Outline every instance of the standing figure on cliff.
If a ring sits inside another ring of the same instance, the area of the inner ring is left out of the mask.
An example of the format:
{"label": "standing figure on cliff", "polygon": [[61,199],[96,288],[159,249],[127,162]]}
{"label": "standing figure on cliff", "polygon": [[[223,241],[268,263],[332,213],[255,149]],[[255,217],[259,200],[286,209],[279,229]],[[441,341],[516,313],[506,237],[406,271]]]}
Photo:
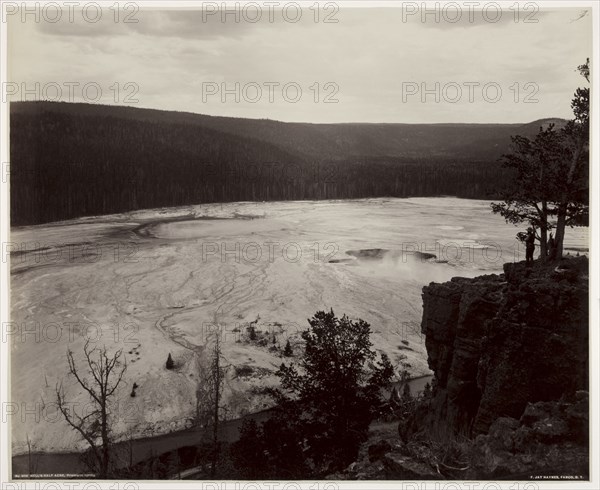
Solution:
{"label": "standing figure on cliff", "polygon": [[550,260],[554,260],[556,257],[556,243],[554,238],[552,234],[552,232],[550,232],[550,236],[547,245],[548,256]]}
{"label": "standing figure on cliff", "polygon": [[534,261],[535,241],[535,234],[533,228],[529,227],[527,233],[525,240],[526,250],[526,266],[532,266]]}

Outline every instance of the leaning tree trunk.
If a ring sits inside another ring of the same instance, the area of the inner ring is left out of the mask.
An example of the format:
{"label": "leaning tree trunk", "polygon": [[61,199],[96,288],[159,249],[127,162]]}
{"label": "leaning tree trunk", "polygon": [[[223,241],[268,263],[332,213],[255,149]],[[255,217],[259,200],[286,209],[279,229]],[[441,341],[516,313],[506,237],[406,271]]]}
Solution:
{"label": "leaning tree trunk", "polygon": [[547,259],[548,254],[547,245],[547,228],[548,227],[544,226],[540,228],[540,255],[539,260],[544,263]]}
{"label": "leaning tree trunk", "polygon": [[[567,215],[567,210],[569,199],[568,193],[564,190],[561,194],[558,209],[556,233],[555,240],[556,252],[555,259],[561,259],[563,255],[565,230]],[[577,146],[573,154],[566,180],[566,188],[570,189],[573,184],[576,169],[580,158],[584,148],[585,138],[580,135],[578,139]]]}
{"label": "leaning tree trunk", "polygon": [[567,207],[564,199],[558,207],[555,243],[556,250],[555,258],[558,259],[562,258],[564,246],[563,247],[565,233],[566,221]]}
{"label": "leaning tree trunk", "polygon": [[547,245],[548,219],[547,201],[542,199],[542,208],[540,218],[540,256],[539,258],[540,262],[546,262],[548,254]]}

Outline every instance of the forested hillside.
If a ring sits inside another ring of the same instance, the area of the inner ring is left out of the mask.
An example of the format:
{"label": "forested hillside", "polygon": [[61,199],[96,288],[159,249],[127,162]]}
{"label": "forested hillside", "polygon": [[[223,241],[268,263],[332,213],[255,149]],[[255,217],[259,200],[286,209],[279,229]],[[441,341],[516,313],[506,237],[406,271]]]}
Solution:
{"label": "forested hillside", "polygon": [[452,195],[469,198],[493,198],[506,176],[496,159],[508,150],[511,134],[533,135],[546,120],[523,125],[495,124],[312,124],[206,116],[197,114],[88,104],[40,102],[16,102],[10,107],[10,172],[12,225],[34,224],[82,216],[114,213],[137,209],[202,203],[250,200],[327,199],[390,196],[398,197]]}

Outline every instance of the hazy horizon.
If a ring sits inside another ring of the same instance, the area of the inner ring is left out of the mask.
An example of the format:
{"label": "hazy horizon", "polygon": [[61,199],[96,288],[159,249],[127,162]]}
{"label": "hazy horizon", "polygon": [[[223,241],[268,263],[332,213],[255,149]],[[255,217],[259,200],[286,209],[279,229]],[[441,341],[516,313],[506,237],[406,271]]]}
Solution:
{"label": "hazy horizon", "polygon": [[321,122],[303,121],[287,121],[265,117],[253,117],[229,115],[217,115],[186,110],[163,108],[145,107],[141,105],[133,105],[111,104],[77,101],[70,102],[66,101],[11,101],[8,103],[35,102],[40,102],[44,103],[51,102],[70,104],[82,104],[94,106],[126,108],[145,110],[151,110],[165,112],[172,112],[219,118],[219,117],[237,119],[244,119],[258,121],[269,121],[287,124],[331,125],[447,125],[494,125],[517,126],[531,124],[538,121],[553,120],[559,119],[567,122],[570,119],[554,116],[549,116],[529,121],[503,122],[473,122],[469,121],[459,122],[440,122],[436,121],[430,122],[395,122],[345,121],[331,122],[325,121]]}

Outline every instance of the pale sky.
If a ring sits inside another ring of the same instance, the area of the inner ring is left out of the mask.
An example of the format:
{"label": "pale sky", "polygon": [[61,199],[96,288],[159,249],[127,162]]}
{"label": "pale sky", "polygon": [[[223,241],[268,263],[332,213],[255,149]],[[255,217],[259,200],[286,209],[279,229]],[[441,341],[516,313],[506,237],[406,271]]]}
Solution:
{"label": "pale sky", "polygon": [[[9,80],[14,83],[12,100],[33,99],[44,96],[69,101],[69,82],[75,83],[72,100],[83,101],[82,85],[88,84],[87,100],[96,100],[96,88],[100,88],[99,103],[124,105],[216,115],[309,122],[518,123],[549,117],[571,118],[570,100],[576,87],[587,85],[575,68],[592,55],[592,14],[581,9],[541,10],[530,17],[538,23],[524,23],[525,11],[515,23],[514,12],[505,8],[498,22],[491,22],[495,13],[474,12],[472,23],[466,6],[459,21],[452,24],[455,12],[441,12],[437,23],[433,13],[422,19],[420,11],[413,15],[399,8],[342,8],[337,12],[320,10],[319,22],[315,22],[315,11],[305,9],[299,22],[290,22],[296,14],[294,9],[287,10],[287,21],[280,10],[273,12],[274,21],[270,22],[268,7],[264,5],[260,22],[250,22],[258,12],[250,10],[224,17],[197,10],[173,11],[141,10],[130,17],[138,23],[115,22],[113,11],[106,9],[97,23],[87,22],[80,11],[75,11],[72,24],[66,9],[58,22],[51,23],[57,13],[48,11],[22,19],[20,11],[8,16]],[[233,91],[222,102],[222,84]],[[23,94],[23,82],[35,93]],[[328,13],[337,23],[322,22]],[[324,103],[323,99],[328,96],[337,103]],[[90,11],[87,19],[92,19],[96,12]],[[36,95],[35,82],[41,85]]]}

